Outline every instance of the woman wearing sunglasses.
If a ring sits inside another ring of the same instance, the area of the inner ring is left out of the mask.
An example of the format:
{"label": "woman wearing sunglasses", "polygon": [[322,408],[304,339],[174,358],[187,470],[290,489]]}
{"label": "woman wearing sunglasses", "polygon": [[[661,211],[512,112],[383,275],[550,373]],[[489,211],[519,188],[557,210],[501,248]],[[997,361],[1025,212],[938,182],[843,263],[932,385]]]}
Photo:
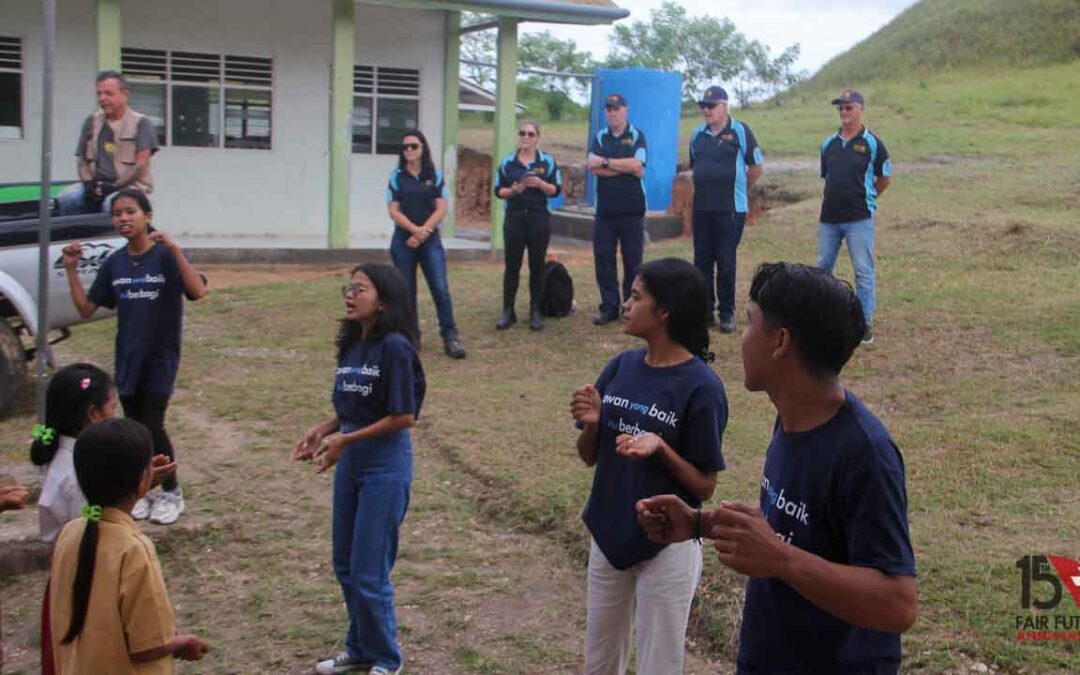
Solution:
{"label": "woman wearing sunglasses", "polygon": [[530,328],[536,332],[544,327],[540,310],[542,271],[551,234],[548,200],[558,195],[562,187],[561,173],[554,158],[538,149],[540,126],[534,122],[525,122],[518,130],[518,148],[499,164],[495,192],[496,196],[507,201],[504,223],[505,265],[503,280],[503,313],[496,325],[496,330],[506,330],[517,321],[515,304],[523,253],[528,249],[530,308]]}
{"label": "woman wearing sunglasses", "polygon": [[[445,251],[441,243],[438,227],[448,208],[443,175],[435,169],[427,139],[419,130],[409,130],[402,136],[398,167],[391,173],[386,195],[390,217],[396,225],[390,248],[392,261],[406,279],[415,308],[417,292],[416,267],[420,265],[434,302],[446,354],[453,359],[463,359],[466,353],[459,340],[448,283]],[[420,330],[417,322],[414,331],[419,341]]]}

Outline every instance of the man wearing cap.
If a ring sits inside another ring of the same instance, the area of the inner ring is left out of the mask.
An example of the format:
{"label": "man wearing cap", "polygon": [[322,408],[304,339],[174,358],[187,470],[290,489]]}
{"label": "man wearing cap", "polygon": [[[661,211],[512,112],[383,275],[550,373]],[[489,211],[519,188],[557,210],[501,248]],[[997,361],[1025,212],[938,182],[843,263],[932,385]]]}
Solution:
{"label": "man wearing cap", "polygon": [[606,97],[604,107],[607,126],[599,131],[592,140],[588,160],[588,167],[596,177],[596,207],[593,242],[596,278],[601,297],[600,312],[592,319],[595,325],[604,325],[618,320],[621,303],[615,249],[621,248],[623,265],[622,299],[629,297],[631,285],[643,258],[644,238],[644,217],[646,206],[643,178],[647,157],[645,134],[627,121],[628,108],[626,100],[621,94],[615,93]]}
{"label": "man wearing cap", "polygon": [[[710,86],[698,102],[704,120],[691,137],[689,152],[694,182],[693,228],[694,264],[703,275],[709,288],[710,322],[713,310],[717,311],[721,333],[732,333],[735,329],[735,299],[736,253],[742,235],[748,208],[748,191],[764,171],[762,153],[750,127],[730,116],[728,110],[728,94],[721,86]],[[716,278],[714,291],[713,284],[714,268]]]}
{"label": "man wearing cap", "polygon": [[875,216],[877,199],[891,183],[892,167],[888,152],[883,142],[861,123],[865,102],[859,91],[846,89],[831,103],[839,109],[840,129],[821,144],[821,176],[825,182],[818,234],[818,267],[832,273],[842,241],[846,239],[855,277],[856,294],[862,304],[866,322],[863,344],[873,343],[872,325],[876,301],[874,248],[875,240]]}

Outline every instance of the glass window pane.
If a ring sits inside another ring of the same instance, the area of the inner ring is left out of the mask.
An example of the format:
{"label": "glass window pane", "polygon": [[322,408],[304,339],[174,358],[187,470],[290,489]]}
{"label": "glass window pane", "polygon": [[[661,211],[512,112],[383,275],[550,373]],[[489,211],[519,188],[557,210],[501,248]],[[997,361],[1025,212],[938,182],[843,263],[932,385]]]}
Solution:
{"label": "glass window pane", "polygon": [[21,74],[15,73],[0,73],[0,139],[22,139],[22,105]]}
{"label": "glass window pane", "polygon": [[152,121],[159,146],[166,144],[166,89],[164,84],[158,84],[131,82],[130,87],[129,106],[135,111],[147,116]]}
{"label": "glass window pane", "polygon": [[270,91],[260,90],[226,89],[225,94],[225,148],[270,149],[272,132],[272,95]]}
{"label": "glass window pane", "polygon": [[378,103],[377,122],[378,131],[377,136],[377,154],[398,154],[401,138],[405,132],[418,126],[418,100],[380,98]]}
{"label": "glass window pane", "polygon": [[173,85],[171,120],[173,127],[173,145],[199,147],[220,147],[220,97],[219,90],[203,87]]}
{"label": "glass window pane", "polygon": [[352,117],[352,152],[369,154],[372,150],[372,98],[365,96],[355,96]]}

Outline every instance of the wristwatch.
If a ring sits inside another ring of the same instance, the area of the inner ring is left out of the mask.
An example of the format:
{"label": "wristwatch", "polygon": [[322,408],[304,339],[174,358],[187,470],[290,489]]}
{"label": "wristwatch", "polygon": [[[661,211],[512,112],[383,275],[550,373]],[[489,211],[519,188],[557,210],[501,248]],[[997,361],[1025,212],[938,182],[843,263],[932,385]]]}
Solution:
{"label": "wristwatch", "polygon": [[602,161],[602,168],[606,169],[610,167],[610,159],[605,157]]}

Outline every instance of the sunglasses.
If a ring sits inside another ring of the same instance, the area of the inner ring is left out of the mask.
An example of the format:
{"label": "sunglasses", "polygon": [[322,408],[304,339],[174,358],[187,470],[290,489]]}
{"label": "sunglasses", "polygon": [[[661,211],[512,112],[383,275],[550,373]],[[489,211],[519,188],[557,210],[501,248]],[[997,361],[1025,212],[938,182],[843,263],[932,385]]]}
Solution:
{"label": "sunglasses", "polygon": [[518,137],[534,137],[539,135],[535,131],[525,130],[518,130]]}
{"label": "sunglasses", "polygon": [[839,111],[846,112],[850,112],[856,109],[856,105],[838,105],[837,108]]}
{"label": "sunglasses", "polygon": [[614,111],[619,109],[623,106],[615,105],[605,105],[604,107],[605,111]]}
{"label": "sunglasses", "polygon": [[401,146],[401,150],[404,151],[408,150],[411,151],[419,150],[421,148],[421,144],[417,143],[403,143]]}
{"label": "sunglasses", "polygon": [[698,106],[700,110],[713,110],[720,104],[716,103],[702,103]]}

